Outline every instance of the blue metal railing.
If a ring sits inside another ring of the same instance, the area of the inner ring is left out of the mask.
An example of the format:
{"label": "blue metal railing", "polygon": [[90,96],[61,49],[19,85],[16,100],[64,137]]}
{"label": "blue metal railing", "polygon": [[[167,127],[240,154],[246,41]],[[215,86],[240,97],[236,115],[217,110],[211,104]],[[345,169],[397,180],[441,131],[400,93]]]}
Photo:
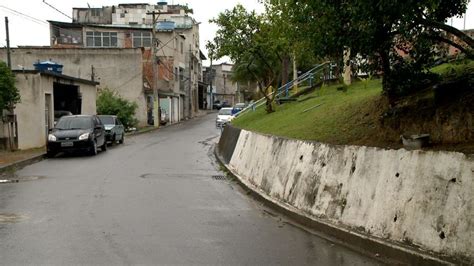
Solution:
{"label": "blue metal railing", "polygon": [[[317,65],[296,79],[289,82],[279,88],[266,96],[271,98],[276,92],[275,98],[281,96],[284,92],[286,97],[289,97],[289,92],[290,88],[303,82],[309,80],[311,86],[312,86],[312,82],[315,77],[315,74],[321,71],[331,63],[328,61],[321,64]],[[239,116],[242,115],[249,110],[256,110],[256,108],[261,106],[266,103],[266,97],[264,97],[252,103],[240,112],[239,111]]]}

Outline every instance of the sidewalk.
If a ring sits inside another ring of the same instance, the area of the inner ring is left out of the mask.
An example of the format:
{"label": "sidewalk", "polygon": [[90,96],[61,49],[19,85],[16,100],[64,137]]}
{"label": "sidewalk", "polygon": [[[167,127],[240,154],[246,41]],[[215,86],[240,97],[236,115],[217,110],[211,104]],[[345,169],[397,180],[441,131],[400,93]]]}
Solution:
{"label": "sidewalk", "polygon": [[37,149],[23,150],[12,152],[4,151],[0,151],[0,173],[4,172],[13,167],[20,167],[30,163],[37,160],[41,160],[45,152],[45,148],[39,148]]}

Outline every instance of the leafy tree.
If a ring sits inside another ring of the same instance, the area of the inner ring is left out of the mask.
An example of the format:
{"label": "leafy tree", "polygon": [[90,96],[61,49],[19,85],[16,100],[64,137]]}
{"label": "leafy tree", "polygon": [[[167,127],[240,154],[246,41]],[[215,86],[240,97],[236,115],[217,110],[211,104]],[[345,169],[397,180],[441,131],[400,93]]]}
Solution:
{"label": "leafy tree", "polygon": [[[351,54],[360,56],[366,60],[367,70],[384,73],[383,87],[385,92],[390,98],[394,98],[405,93],[407,87],[420,85],[427,76],[428,68],[435,57],[435,46],[440,42],[456,46],[471,57],[474,46],[474,41],[462,32],[444,23],[448,18],[462,15],[465,11],[469,0],[351,0],[289,0],[295,15],[292,17],[295,28],[302,39],[310,38],[314,53],[321,57],[328,56],[334,58],[340,58],[345,47],[351,48]],[[456,44],[446,37],[446,33],[452,34],[462,40],[463,44]],[[397,53],[395,48],[408,54],[408,60]]]}
{"label": "leafy tree", "polygon": [[16,103],[20,102],[20,96],[18,90],[15,86],[15,77],[8,67],[5,62],[0,62],[0,110],[6,109],[13,112]]}
{"label": "leafy tree", "polygon": [[281,74],[282,56],[281,42],[273,35],[274,30],[267,18],[262,15],[258,15],[255,11],[249,12],[241,5],[237,5],[231,10],[227,10],[220,14],[210,22],[217,24],[219,28],[213,42],[215,49],[215,57],[218,58],[225,56],[229,56],[235,63],[238,70],[237,79],[252,81],[256,82],[260,92],[266,97],[266,110],[270,113],[274,111],[273,104],[275,96],[272,85],[277,81]]}
{"label": "leafy tree", "polygon": [[107,88],[100,90],[98,95],[97,102],[97,113],[100,115],[116,115],[124,125],[126,128],[135,126],[137,122],[136,118],[134,117],[136,109],[138,108],[137,104],[122,98],[117,92]]}

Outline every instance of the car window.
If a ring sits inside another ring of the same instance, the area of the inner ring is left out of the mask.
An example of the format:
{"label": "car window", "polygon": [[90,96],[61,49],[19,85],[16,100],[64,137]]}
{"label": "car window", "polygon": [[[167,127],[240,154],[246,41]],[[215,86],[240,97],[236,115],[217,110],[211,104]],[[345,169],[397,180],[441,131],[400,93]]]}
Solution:
{"label": "car window", "polygon": [[91,118],[89,117],[62,117],[58,122],[56,125],[57,130],[58,129],[64,130],[81,129],[89,129],[93,127],[93,123]]}
{"label": "car window", "polygon": [[122,125],[121,121],[118,119],[116,119],[117,126],[118,125]]}
{"label": "car window", "polygon": [[232,113],[232,109],[222,109],[219,111],[219,115],[231,115]]}
{"label": "car window", "polygon": [[102,123],[105,124],[110,125],[114,125],[115,123],[114,118],[113,116],[109,116],[106,115],[102,116],[98,116]]}

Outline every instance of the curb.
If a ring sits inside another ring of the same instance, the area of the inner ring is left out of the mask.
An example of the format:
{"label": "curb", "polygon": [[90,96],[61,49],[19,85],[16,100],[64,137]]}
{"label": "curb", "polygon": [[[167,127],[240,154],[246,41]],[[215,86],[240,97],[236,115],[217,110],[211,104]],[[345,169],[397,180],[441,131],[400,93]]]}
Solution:
{"label": "curb", "polygon": [[26,159],[11,163],[4,166],[0,167],[0,174],[3,173],[13,170],[17,170],[25,167],[32,164],[42,161],[45,157],[46,152]]}
{"label": "curb", "polygon": [[393,265],[454,265],[456,262],[446,261],[425,252],[397,245],[365,235],[354,232],[342,227],[338,227],[325,222],[310,218],[302,214],[285,207],[285,206],[269,199],[255,190],[244,182],[225,164],[218,151],[217,144],[214,149],[214,154],[219,164],[224,167],[226,172],[233,177],[242,188],[247,191],[250,196],[270,208],[275,210],[299,224],[310,229],[317,231],[319,236],[346,247],[359,253],[372,257],[379,261]]}

